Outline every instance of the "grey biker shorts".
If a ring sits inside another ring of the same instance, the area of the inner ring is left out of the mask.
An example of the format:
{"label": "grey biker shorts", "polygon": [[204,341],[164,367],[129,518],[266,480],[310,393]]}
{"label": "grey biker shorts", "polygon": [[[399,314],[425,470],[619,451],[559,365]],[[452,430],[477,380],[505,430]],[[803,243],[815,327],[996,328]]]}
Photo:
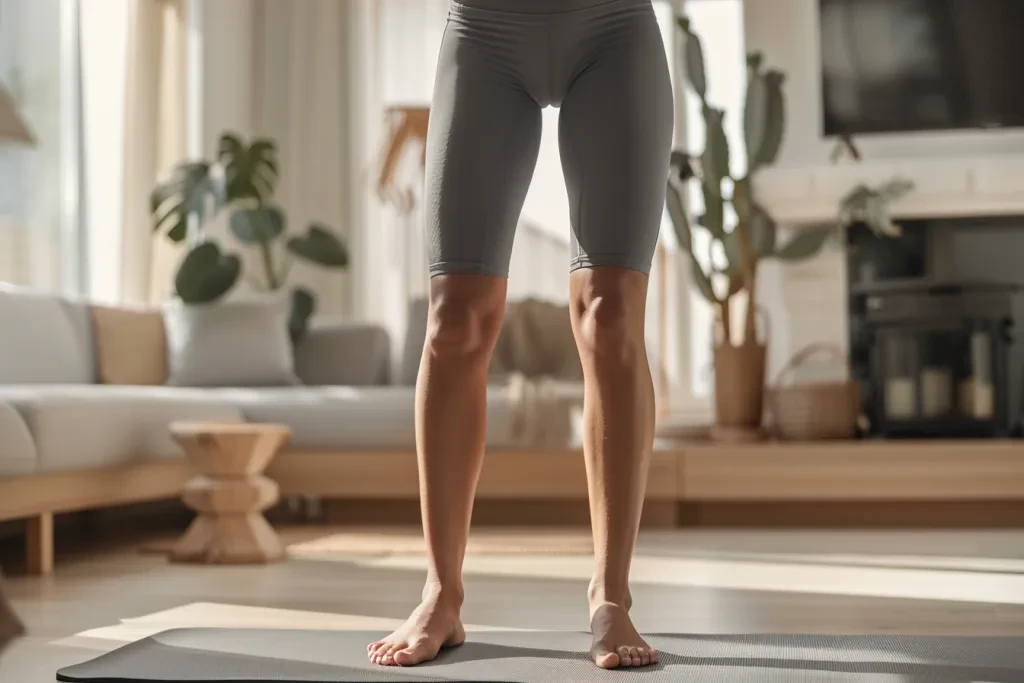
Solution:
{"label": "grey biker shorts", "polygon": [[541,108],[552,105],[560,108],[558,129],[559,149],[568,195],[573,236],[570,269],[594,266],[621,266],[649,273],[662,219],[673,129],[673,97],[665,50],[651,0],[464,0],[452,2],[441,46],[429,122],[426,163],[426,225],[430,274],[473,273],[507,276],[515,231],[536,163],[541,135]]}

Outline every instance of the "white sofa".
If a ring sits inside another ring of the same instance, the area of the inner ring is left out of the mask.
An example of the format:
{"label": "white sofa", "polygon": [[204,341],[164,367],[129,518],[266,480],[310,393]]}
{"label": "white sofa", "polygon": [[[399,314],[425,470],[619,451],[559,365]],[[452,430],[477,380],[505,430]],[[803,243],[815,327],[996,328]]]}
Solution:
{"label": "white sofa", "polygon": [[[98,383],[97,356],[89,305],[57,296],[7,287],[0,292],[0,519],[35,519],[33,547],[42,571],[53,562],[46,555],[53,513],[175,495],[187,471],[180,451],[167,432],[169,423],[176,420],[238,420],[286,423],[292,430],[292,437],[274,465],[286,471],[290,457],[304,456],[305,480],[310,481],[309,465],[315,458],[379,452],[414,453],[413,388],[425,331],[426,308],[423,302],[413,304],[401,362],[392,369],[390,337],[380,326],[355,323],[324,323],[313,326],[307,337],[294,348],[295,368],[302,386],[254,388],[192,388],[165,386],[117,386]],[[488,392],[488,446],[495,449],[522,447],[513,395],[506,391]]]}

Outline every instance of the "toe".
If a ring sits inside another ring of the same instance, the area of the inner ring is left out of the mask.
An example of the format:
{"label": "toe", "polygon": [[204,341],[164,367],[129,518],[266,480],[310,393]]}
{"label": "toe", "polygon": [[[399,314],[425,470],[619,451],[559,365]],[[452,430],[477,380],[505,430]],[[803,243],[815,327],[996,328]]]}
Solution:
{"label": "toe", "polygon": [[437,655],[438,649],[429,641],[423,640],[412,644],[408,647],[398,650],[394,655],[394,661],[400,666],[412,666],[433,658]]}
{"label": "toe", "polygon": [[648,652],[646,648],[642,647],[638,647],[637,651],[639,659],[639,666],[645,666],[650,664],[650,657]]}
{"label": "toe", "polygon": [[376,641],[367,645],[367,653],[372,656],[375,651],[383,644],[383,641]]}
{"label": "toe", "polygon": [[630,647],[629,652],[630,652],[631,666],[641,666],[641,659],[638,647]]}
{"label": "toe", "polygon": [[394,647],[394,644],[383,641],[373,644],[373,648],[369,655],[370,661],[376,664],[384,664],[385,657],[390,649]]}
{"label": "toe", "polygon": [[650,659],[650,664],[654,664],[658,663],[658,654],[657,650],[648,648],[648,652]]}
{"label": "toe", "polygon": [[620,657],[614,652],[610,651],[605,648],[598,646],[592,651],[592,656],[596,665],[601,668],[608,669],[616,669],[620,664]]}
{"label": "toe", "polygon": [[621,666],[632,666],[632,660],[629,647],[625,646],[618,648],[617,652],[619,656]]}
{"label": "toe", "polygon": [[404,649],[406,645],[405,643],[397,643],[388,648],[383,658],[383,663],[388,666],[396,666],[397,664],[395,657],[396,653]]}

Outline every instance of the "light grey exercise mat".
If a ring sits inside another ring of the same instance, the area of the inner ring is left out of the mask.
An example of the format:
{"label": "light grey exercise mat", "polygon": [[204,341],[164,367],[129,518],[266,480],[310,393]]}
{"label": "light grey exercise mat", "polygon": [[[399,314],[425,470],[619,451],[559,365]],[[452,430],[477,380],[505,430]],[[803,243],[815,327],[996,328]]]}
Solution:
{"label": "light grey exercise mat", "polygon": [[1005,683],[1024,682],[1024,638],[971,638],[892,636],[708,635],[656,635],[647,640],[661,652],[659,665],[626,671],[601,671],[585,655],[590,636],[575,632],[472,632],[466,645],[443,652],[437,660],[414,668],[383,667],[367,663],[366,644],[385,635],[377,632],[223,629],[177,629],[141,640],[82,664],[59,670],[57,680],[84,683],[212,682],[225,683],[398,683],[448,681],[490,681],[508,683],[563,683],[613,681],[620,683],[746,682],[775,681],[780,683],[821,681],[922,683],[927,681]]}

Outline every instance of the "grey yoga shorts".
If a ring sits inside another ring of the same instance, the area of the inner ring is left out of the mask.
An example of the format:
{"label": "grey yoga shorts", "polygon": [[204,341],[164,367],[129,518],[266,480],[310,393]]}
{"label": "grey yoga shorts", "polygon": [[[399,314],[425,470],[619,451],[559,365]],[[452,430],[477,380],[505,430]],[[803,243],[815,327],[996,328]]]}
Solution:
{"label": "grey yoga shorts", "polygon": [[662,219],[673,130],[673,97],[665,50],[651,0],[466,0],[451,3],[437,68],[426,150],[426,231],[431,276],[450,273],[476,273],[507,277],[515,231],[537,160],[542,127],[541,108],[551,105],[559,107],[559,150],[568,193],[572,234],[570,269],[595,266],[621,266],[649,273]]}

